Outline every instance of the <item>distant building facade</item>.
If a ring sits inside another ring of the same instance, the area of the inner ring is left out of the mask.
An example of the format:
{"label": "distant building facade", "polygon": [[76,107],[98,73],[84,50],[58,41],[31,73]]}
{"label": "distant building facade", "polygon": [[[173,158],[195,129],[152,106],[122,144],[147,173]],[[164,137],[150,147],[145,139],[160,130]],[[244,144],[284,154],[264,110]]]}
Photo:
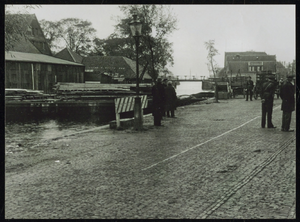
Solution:
{"label": "distant building facade", "polygon": [[81,65],[83,58],[83,57],[69,49],[70,48],[65,48],[53,56],[56,56],[54,57],[58,58],[66,60],[73,62],[80,63]]}
{"label": "distant building facade", "polygon": [[245,51],[247,52],[225,52],[224,63],[224,69],[220,73],[223,77],[250,76],[254,82],[256,80],[256,73],[262,71],[269,71],[275,74],[276,72],[276,55],[268,55],[267,53],[263,52]]}
{"label": "distant building facade", "polygon": [[[99,81],[102,83],[116,83],[120,82],[125,83],[136,83],[136,62],[128,58],[121,56],[89,56],[85,58],[84,57],[82,62],[85,67],[85,81]],[[139,82],[151,82],[152,79],[146,71]],[[139,65],[139,72],[142,73],[143,67]]]}

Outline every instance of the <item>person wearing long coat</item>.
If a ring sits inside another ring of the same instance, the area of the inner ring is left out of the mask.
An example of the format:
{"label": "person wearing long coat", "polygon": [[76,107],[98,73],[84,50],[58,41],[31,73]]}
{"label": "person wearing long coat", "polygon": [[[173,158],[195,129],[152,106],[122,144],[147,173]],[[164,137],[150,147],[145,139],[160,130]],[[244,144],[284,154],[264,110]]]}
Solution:
{"label": "person wearing long coat", "polygon": [[262,108],[262,112],[261,127],[264,128],[265,128],[266,120],[266,115],[267,117],[267,127],[270,128],[277,128],[273,125],[272,120],[273,104],[276,87],[273,81],[273,78],[268,78],[268,81],[264,83],[263,83],[260,95],[261,95]]}
{"label": "person wearing long coat", "polygon": [[158,78],[155,84],[152,88],[152,92],[153,102],[152,106],[153,110],[152,109],[152,114],[154,118],[154,125],[157,126],[161,126],[161,122],[164,110],[165,98],[165,89],[163,85],[162,86],[162,82],[161,78]]}
{"label": "person wearing long coat", "polygon": [[253,81],[252,81],[250,76],[249,76],[247,81],[246,84],[246,101],[248,101],[248,97],[250,94],[250,101],[252,101],[252,98],[254,85]]}
{"label": "person wearing long coat", "polygon": [[290,130],[291,116],[292,113],[295,109],[295,96],[294,98],[295,90],[295,86],[292,84],[293,76],[289,76],[288,75],[287,80],[281,87],[280,92],[280,97],[282,100],[281,110],[283,111],[282,118],[282,122],[281,131],[288,132],[292,132],[295,130]]}
{"label": "person wearing long coat", "polygon": [[170,117],[170,113],[171,113],[171,117],[175,117],[175,113],[177,100],[177,97],[175,89],[173,86],[171,81],[169,81],[166,88],[165,89],[165,93],[166,99],[165,104],[165,110],[167,113],[167,117]]}
{"label": "person wearing long coat", "polygon": [[[163,79],[162,82],[162,84],[164,88],[164,91],[166,89],[168,81],[167,79]],[[165,117],[166,115],[166,110],[165,109],[166,105],[164,104],[162,112],[162,116]]]}

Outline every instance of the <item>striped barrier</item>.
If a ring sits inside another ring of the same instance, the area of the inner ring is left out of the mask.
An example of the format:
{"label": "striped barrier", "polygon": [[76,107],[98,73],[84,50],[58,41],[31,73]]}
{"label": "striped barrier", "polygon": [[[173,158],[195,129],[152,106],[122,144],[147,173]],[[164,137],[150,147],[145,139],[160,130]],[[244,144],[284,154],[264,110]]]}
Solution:
{"label": "striped barrier", "polygon": [[[134,109],[134,105],[136,96],[132,97],[126,97],[118,98],[114,99],[115,107],[116,118],[117,128],[121,127],[120,126],[120,113],[122,113],[135,110]],[[147,99],[147,95],[142,95],[144,96],[139,96],[141,97],[141,101],[142,115],[143,117],[143,109],[146,108],[147,108],[148,103]]]}

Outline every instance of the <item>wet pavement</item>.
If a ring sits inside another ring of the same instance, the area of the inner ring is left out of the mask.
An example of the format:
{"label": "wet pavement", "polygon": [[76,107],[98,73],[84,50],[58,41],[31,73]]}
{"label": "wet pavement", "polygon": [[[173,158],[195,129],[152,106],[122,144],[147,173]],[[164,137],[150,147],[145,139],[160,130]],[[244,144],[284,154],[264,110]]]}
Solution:
{"label": "wet pavement", "polygon": [[[144,120],[144,131],[138,132],[131,129],[123,130],[111,130],[106,126],[100,127],[57,139],[51,139],[22,152],[6,154],[5,201],[5,218],[40,219],[44,218],[51,219],[65,218],[76,219],[123,219],[237,219],[295,219],[296,179],[296,157],[295,133],[280,132],[281,119],[280,100],[274,99],[273,122],[277,129],[260,129],[261,100],[247,102],[242,99],[233,99],[207,104],[203,103],[176,108],[176,118],[166,118],[162,121],[163,127],[154,127],[152,115],[148,115]],[[291,127],[295,129],[295,113],[293,113]]]}

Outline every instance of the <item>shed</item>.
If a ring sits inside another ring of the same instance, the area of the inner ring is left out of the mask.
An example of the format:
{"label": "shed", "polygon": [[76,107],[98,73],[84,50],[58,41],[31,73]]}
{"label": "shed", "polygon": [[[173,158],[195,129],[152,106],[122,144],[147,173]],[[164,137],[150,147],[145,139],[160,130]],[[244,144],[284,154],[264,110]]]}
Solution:
{"label": "shed", "polygon": [[52,56],[41,54],[30,53],[16,52],[10,51],[5,53],[5,88],[18,88],[38,90],[42,90],[46,93],[52,92],[54,84],[58,82],[66,82],[83,83],[84,77],[84,65],[56,58]]}

